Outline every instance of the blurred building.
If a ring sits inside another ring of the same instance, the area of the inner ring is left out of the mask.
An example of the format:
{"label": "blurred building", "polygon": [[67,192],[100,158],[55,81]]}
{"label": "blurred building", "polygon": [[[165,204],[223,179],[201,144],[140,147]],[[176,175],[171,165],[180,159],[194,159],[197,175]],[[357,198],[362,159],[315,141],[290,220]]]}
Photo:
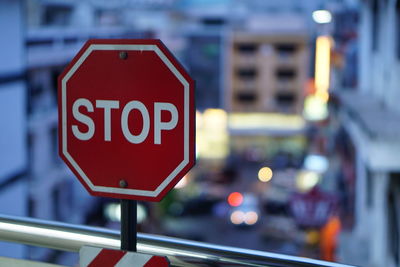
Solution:
{"label": "blurred building", "polygon": [[[27,134],[27,104],[26,63],[25,58],[26,52],[24,44],[23,5],[22,1],[0,1],[0,26],[1,38],[0,61],[0,177],[0,213],[19,216],[27,216],[29,209],[28,201],[29,183],[27,176],[29,166],[27,145],[28,141]],[[5,256],[17,258],[24,258],[26,251],[24,246],[16,244],[11,244],[0,242],[0,246],[1,256]]]}
{"label": "blurred building", "polygon": [[282,152],[287,153],[290,157],[294,155],[299,156],[304,149],[305,141],[302,136],[305,128],[305,122],[301,116],[303,109],[306,82],[309,77],[309,69],[310,55],[308,45],[310,32],[305,19],[297,14],[291,12],[278,15],[257,15],[250,17],[240,25],[234,26],[227,38],[227,65],[225,71],[225,108],[230,113],[229,126],[229,131],[232,136],[232,150],[241,153],[259,154],[259,160],[264,160]]}
{"label": "blurred building", "polygon": [[296,31],[290,32],[284,32],[278,28],[273,32],[269,32],[233,31],[229,45],[230,53],[227,79],[229,82],[226,92],[226,106],[228,111],[233,112],[262,112],[296,114],[301,114],[303,106],[304,96],[304,89],[308,75],[308,71],[307,67],[309,60],[307,46],[307,34]]}
{"label": "blurred building", "polygon": [[[338,180],[343,196],[344,231],[341,236],[339,259],[345,262],[366,266],[400,266],[400,163],[399,153],[400,149],[400,107],[398,103],[400,96],[399,78],[400,58],[400,23],[400,1],[361,0],[359,35],[358,41],[354,35],[347,39],[344,60],[354,65],[354,52],[358,50],[358,76],[347,77],[342,85],[346,86],[336,90],[338,112],[336,117],[339,129],[336,135],[336,147],[341,163],[341,168],[338,174]],[[348,222],[348,217],[354,212],[355,217]]]}

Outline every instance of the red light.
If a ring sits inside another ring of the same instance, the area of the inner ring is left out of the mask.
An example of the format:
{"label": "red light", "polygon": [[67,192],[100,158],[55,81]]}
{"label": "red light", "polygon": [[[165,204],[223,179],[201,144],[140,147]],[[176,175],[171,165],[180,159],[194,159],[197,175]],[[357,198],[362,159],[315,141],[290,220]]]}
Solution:
{"label": "red light", "polygon": [[231,193],[228,197],[228,201],[229,205],[236,207],[237,206],[241,205],[243,201],[243,195],[241,193],[237,192],[235,192]]}

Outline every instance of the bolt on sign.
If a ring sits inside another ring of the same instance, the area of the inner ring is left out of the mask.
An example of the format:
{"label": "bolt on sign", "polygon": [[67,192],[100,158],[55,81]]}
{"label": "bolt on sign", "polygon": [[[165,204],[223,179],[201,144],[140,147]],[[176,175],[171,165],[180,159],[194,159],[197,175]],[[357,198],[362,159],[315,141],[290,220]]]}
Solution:
{"label": "bolt on sign", "polygon": [[191,168],[195,162],[195,123],[194,82],[184,69],[160,40],[98,40],[87,42],[59,77],[58,94],[59,116],[59,155],[92,195],[125,199],[159,201]]}

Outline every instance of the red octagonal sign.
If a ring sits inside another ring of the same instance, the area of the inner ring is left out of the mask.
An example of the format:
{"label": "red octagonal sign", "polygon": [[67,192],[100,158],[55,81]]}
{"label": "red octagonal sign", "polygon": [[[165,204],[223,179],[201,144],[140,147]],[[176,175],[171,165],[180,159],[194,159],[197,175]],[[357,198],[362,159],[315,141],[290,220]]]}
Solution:
{"label": "red octagonal sign", "polygon": [[129,199],[159,201],[189,170],[195,163],[194,135],[195,129],[194,82],[160,40],[89,40],[67,67],[59,78],[59,146],[60,156],[92,195]]}

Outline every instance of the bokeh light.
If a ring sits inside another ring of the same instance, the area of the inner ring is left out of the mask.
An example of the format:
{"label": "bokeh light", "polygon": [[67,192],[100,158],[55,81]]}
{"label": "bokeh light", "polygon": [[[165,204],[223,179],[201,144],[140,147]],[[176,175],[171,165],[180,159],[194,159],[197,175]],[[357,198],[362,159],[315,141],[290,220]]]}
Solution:
{"label": "bokeh light", "polygon": [[320,175],[319,177],[318,173],[312,171],[308,171],[302,170],[304,171],[300,171],[296,178],[296,185],[300,192],[307,192],[317,185],[320,180]]}
{"label": "bokeh light", "polygon": [[232,223],[237,225],[242,224],[245,220],[245,213],[242,211],[235,211],[231,214],[230,219]]}
{"label": "bokeh light", "polygon": [[258,173],[258,179],[263,182],[267,182],[271,180],[273,175],[273,170],[272,172],[271,168],[267,167],[264,167],[260,169]]}
{"label": "bokeh light", "polygon": [[332,17],[331,13],[327,10],[317,10],[312,13],[313,20],[317,23],[322,24],[330,23],[332,21]]}
{"label": "bokeh light", "polygon": [[241,193],[237,192],[232,192],[228,197],[228,201],[229,205],[233,206],[234,207],[240,206],[243,202],[243,195]]}
{"label": "bokeh light", "polygon": [[257,213],[254,211],[250,211],[245,214],[245,220],[244,222],[248,225],[255,225],[253,224],[257,223],[259,217]]}

